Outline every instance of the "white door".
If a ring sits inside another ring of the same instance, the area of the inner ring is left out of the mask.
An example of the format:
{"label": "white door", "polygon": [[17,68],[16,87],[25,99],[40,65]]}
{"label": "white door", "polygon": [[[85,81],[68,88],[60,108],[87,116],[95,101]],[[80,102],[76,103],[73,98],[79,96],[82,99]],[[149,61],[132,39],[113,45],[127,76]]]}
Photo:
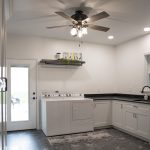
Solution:
{"label": "white door", "polygon": [[37,64],[35,60],[19,60],[9,59],[8,61],[7,59],[8,83],[8,104],[7,111],[8,109],[7,120],[7,127],[8,131],[15,130],[35,129],[36,127],[36,82],[37,70],[36,68]]}

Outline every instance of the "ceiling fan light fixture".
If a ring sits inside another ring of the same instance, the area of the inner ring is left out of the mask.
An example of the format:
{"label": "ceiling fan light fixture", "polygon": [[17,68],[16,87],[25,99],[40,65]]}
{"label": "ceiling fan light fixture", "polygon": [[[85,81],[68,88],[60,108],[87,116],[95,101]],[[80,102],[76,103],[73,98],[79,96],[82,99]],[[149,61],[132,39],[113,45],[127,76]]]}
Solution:
{"label": "ceiling fan light fixture", "polygon": [[[67,15],[66,13],[61,11],[56,12],[54,12],[58,15],[68,20],[73,24],[68,26],[72,26],[72,30],[71,28],[70,33],[72,36],[81,38],[83,36],[88,34],[87,28],[88,28],[99,31],[107,32],[110,28],[102,26],[92,24],[92,22],[94,22],[107,17],[110,15],[107,12],[103,11],[90,17],[88,17],[82,10],[78,10],[71,16]],[[52,29],[56,28],[65,27],[69,25],[58,25],[60,26],[55,25],[57,26],[47,27],[48,29]],[[111,37],[110,39],[112,39]]]}
{"label": "ceiling fan light fixture", "polygon": [[150,31],[150,27],[145,27],[144,30],[146,32]]}
{"label": "ceiling fan light fixture", "polygon": [[78,30],[78,36],[80,39],[83,35],[82,30]]}
{"label": "ceiling fan light fixture", "polygon": [[114,37],[115,36],[111,35],[109,36],[108,37],[109,41],[110,40],[114,39]]}
{"label": "ceiling fan light fixture", "polygon": [[71,35],[73,36],[77,35],[77,28],[73,27],[70,31]]}
{"label": "ceiling fan light fixture", "polygon": [[86,35],[87,33],[88,35],[87,27],[82,27],[82,33]]}

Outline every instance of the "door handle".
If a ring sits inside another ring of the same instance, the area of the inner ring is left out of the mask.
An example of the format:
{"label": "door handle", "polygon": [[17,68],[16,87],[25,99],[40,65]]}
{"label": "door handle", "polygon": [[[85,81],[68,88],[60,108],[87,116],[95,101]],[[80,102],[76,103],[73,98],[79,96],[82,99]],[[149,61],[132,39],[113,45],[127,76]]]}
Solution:
{"label": "door handle", "polygon": [[35,100],[37,99],[36,94],[35,92],[32,93],[33,95],[32,99]]}
{"label": "door handle", "polygon": [[6,92],[7,90],[7,78],[3,77],[1,78],[0,79],[0,91],[2,92]]}

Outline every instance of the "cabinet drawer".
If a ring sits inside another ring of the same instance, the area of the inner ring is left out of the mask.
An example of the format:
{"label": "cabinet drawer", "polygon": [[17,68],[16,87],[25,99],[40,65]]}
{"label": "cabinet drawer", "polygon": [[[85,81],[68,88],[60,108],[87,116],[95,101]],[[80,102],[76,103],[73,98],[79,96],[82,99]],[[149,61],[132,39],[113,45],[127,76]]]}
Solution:
{"label": "cabinet drawer", "polygon": [[125,109],[130,111],[131,112],[139,114],[149,114],[150,110],[150,106],[141,104],[130,103],[132,104],[125,104]]}
{"label": "cabinet drawer", "polygon": [[131,112],[136,113],[137,112],[137,108],[138,108],[136,105],[132,104],[125,104],[125,110],[127,110]]}

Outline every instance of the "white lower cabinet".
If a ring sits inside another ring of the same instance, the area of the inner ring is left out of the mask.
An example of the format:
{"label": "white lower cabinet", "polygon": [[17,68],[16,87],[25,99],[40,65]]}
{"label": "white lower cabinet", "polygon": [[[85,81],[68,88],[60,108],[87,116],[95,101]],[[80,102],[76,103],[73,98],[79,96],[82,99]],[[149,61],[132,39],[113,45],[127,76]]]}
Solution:
{"label": "white lower cabinet", "polygon": [[46,136],[51,136],[65,134],[76,133],[80,132],[93,131],[93,100],[89,99],[90,100],[56,100],[42,99],[41,112],[42,112],[41,121],[42,129]]}
{"label": "white lower cabinet", "polygon": [[70,112],[71,110],[70,125],[70,131],[71,133],[82,132],[89,131],[93,131],[93,101],[89,101],[83,100],[84,101],[79,101],[71,102],[71,108]]}
{"label": "white lower cabinet", "polygon": [[126,130],[133,133],[143,137],[145,138],[149,138],[150,140],[150,109],[149,105],[140,104],[134,103],[129,103],[125,105],[125,111],[124,115],[125,121],[124,123],[125,129]]}
{"label": "white lower cabinet", "polygon": [[124,126],[123,121],[123,112],[124,114],[123,110],[124,111],[123,107],[125,106],[123,104],[125,103],[118,101],[113,101],[112,104],[112,124],[117,127],[122,128],[123,128],[123,124]]}
{"label": "white lower cabinet", "polygon": [[137,119],[138,123],[136,124],[138,125],[137,128],[137,133],[142,136],[150,139],[150,120],[149,115],[147,115],[137,114]]}
{"label": "white lower cabinet", "polygon": [[112,123],[111,118],[112,110],[111,99],[110,101],[108,100],[101,101],[103,100],[99,101],[100,102],[96,101],[94,103],[94,127],[100,127],[104,126],[111,125],[111,121]]}
{"label": "white lower cabinet", "polygon": [[137,115],[133,112],[128,110],[125,110],[124,117],[124,127],[123,128],[128,131],[134,133],[136,133],[137,125],[137,120],[135,116]]}
{"label": "white lower cabinet", "polygon": [[113,101],[113,111],[112,115],[113,125],[131,133],[140,137],[147,138],[145,139],[150,139],[150,106],[146,104],[133,103],[129,102]]}
{"label": "white lower cabinet", "polygon": [[57,135],[63,134],[67,134],[71,132],[68,130],[70,127],[70,122],[69,124],[70,118],[70,103],[66,101],[67,102],[62,101],[56,102],[54,101],[48,102],[43,101],[42,104],[42,129],[46,136]]}
{"label": "white lower cabinet", "polygon": [[[116,100],[110,101],[112,100],[105,100],[95,101],[89,100],[83,101],[85,100],[65,101],[61,101],[43,100],[42,103],[42,129],[43,131],[47,136],[72,133],[79,132],[92,131],[94,126],[95,127],[101,127],[105,126],[112,125],[130,133],[149,140],[150,142],[150,105],[130,102],[125,102]],[[94,111],[93,113],[93,109],[94,107]]]}

